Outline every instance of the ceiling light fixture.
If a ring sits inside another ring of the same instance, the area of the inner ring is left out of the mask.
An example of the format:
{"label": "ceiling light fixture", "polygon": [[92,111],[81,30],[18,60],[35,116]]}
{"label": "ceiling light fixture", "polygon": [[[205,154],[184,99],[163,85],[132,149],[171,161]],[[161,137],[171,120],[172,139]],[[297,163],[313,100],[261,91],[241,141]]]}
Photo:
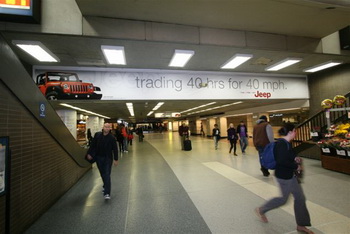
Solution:
{"label": "ceiling light fixture", "polygon": [[20,48],[41,62],[58,62],[60,61],[57,56],[56,56],[47,48],[40,42],[38,41],[25,41],[13,40],[12,43]]}
{"label": "ceiling light fixture", "polygon": [[101,49],[108,63],[108,64],[121,65],[126,65],[126,61],[125,57],[124,48],[123,46],[113,46],[101,45]]}
{"label": "ceiling light fixture", "polygon": [[175,50],[174,54],[170,62],[169,66],[172,67],[184,67],[190,59],[194,54],[194,51],[190,50]]}
{"label": "ceiling light fixture", "polygon": [[244,63],[253,57],[253,55],[249,54],[236,54],[225,63],[221,68],[222,69],[233,69]]}
{"label": "ceiling light fixture", "polygon": [[241,101],[236,102],[227,104],[225,104],[223,105],[210,108],[198,111],[189,113],[186,115],[196,114],[212,110],[221,108],[225,107],[239,104],[244,103]]}
{"label": "ceiling light fixture", "polygon": [[129,111],[131,116],[135,116],[134,115],[133,103],[126,103],[126,105]]}
{"label": "ceiling light fixture", "polygon": [[98,114],[94,112],[89,111],[81,108],[70,105],[65,103],[61,103],[60,105],[73,109],[77,110],[81,112],[88,113],[88,114],[98,116],[103,118],[110,119],[110,117]]}
{"label": "ceiling light fixture", "polygon": [[153,111],[151,111],[146,115],[149,116],[155,112]]}
{"label": "ceiling light fixture", "polygon": [[217,102],[212,102],[207,104],[206,104],[196,107],[189,109],[181,112],[179,113],[184,113],[190,111],[204,107],[215,104]]}
{"label": "ceiling light fixture", "polygon": [[277,71],[292,65],[301,61],[303,60],[300,58],[287,58],[270,66],[265,69],[267,71]]}
{"label": "ceiling light fixture", "polygon": [[302,108],[286,108],[286,109],[272,110],[266,112],[279,112],[283,111],[298,110]]}
{"label": "ceiling light fixture", "polygon": [[302,71],[306,72],[314,72],[326,69],[327,68],[328,68],[342,64],[344,62],[338,61],[329,61],[325,63],[324,63],[311,67],[308,68]]}
{"label": "ceiling light fixture", "polygon": [[152,110],[154,111],[160,108],[164,103],[165,102],[159,102]]}

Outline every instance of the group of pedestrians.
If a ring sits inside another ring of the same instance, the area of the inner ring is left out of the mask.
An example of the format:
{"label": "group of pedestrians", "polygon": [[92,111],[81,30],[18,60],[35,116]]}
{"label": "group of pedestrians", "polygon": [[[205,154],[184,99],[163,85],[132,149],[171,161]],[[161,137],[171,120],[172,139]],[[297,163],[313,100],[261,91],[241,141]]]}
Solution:
{"label": "group of pedestrians", "polygon": [[122,122],[121,124],[119,124],[115,130],[115,136],[117,140],[119,147],[120,152],[128,153],[128,146],[131,145],[132,145],[133,135],[133,134],[132,130],[128,129]]}
{"label": "group of pedestrians", "polygon": [[[231,153],[233,148],[233,155],[238,156],[236,150],[237,152],[237,141],[239,140],[240,145],[242,153],[243,154],[245,154],[245,151],[248,145],[248,137],[247,128],[244,122],[242,120],[236,130],[233,123],[229,123],[229,127],[227,130],[227,140],[229,141],[230,145],[229,153]],[[221,138],[221,133],[219,128],[217,124],[214,124],[214,127],[212,131],[212,134],[214,141],[215,150],[219,149],[218,148],[218,143]]]}
{"label": "group of pedestrians", "polygon": [[[278,131],[280,138],[276,141],[274,151],[274,156],[276,163],[275,176],[281,191],[281,196],[272,198],[254,210],[261,222],[268,223],[266,213],[283,205],[287,202],[289,196],[292,194],[294,198],[294,208],[295,218],[297,225],[297,231],[305,233],[314,234],[307,226],[311,226],[310,216],[306,204],[306,199],[301,186],[296,174],[301,174],[303,168],[301,162],[301,158],[297,157],[292,147],[291,142],[294,138],[296,134],[296,130],[293,124],[287,123]],[[87,160],[95,160],[103,182],[103,186],[102,190],[105,200],[111,199],[111,170],[113,163],[116,167],[118,164],[118,148],[115,137],[111,134],[111,124],[105,123],[101,132],[96,133],[92,141],[87,154]],[[260,160],[261,160],[264,147],[268,144],[274,141],[273,131],[271,126],[267,121],[267,117],[263,115],[259,119],[253,130],[253,139],[254,145],[258,152]],[[236,130],[231,122],[227,131],[230,144],[230,154],[233,148],[234,155],[236,155],[236,143],[238,138],[240,140],[242,153],[244,153],[247,146],[246,139],[248,137],[247,128],[242,121]],[[185,139],[189,134],[188,126],[184,124],[180,126],[179,131],[181,138]],[[214,125],[213,134],[216,148],[220,135],[220,131],[217,125]],[[265,177],[270,175],[269,170],[261,165],[260,169]],[[121,136],[126,130],[125,126],[120,126]]]}
{"label": "group of pedestrians", "polygon": [[[296,156],[291,143],[297,133],[294,124],[286,123],[278,132],[280,137],[276,142],[274,149],[274,155],[276,163],[275,176],[281,191],[281,196],[272,198],[262,205],[255,209],[255,213],[262,222],[267,223],[268,220],[265,214],[269,211],[278,208],[286,203],[291,193],[294,198],[294,208],[295,218],[297,225],[297,231],[305,233],[314,234],[307,226],[311,226],[310,216],[306,204],[306,199],[302,189],[298,175],[302,174],[303,168],[301,162],[301,158]],[[258,152],[260,165],[260,169],[263,174],[267,178],[270,174],[269,170],[262,165],[262,158],[265,147],[270,143],[275,141],[272,127],[267,120],[267,116],[263,115],[259,117],[253,130],[253,142],[254,146]],[[233,154],[237,157],[236,148],[237,139],[238,141],[239,139],[242,152],[244,155],[248,142],[247,128],[242,120],[236,130],[231,122],[227,131],[227,138],[230,143],[229,153],[231,153],[233,148]],[[215,149],[217,149],[220,136],[220,130],[215,123],[212,133],[214,141]]]}

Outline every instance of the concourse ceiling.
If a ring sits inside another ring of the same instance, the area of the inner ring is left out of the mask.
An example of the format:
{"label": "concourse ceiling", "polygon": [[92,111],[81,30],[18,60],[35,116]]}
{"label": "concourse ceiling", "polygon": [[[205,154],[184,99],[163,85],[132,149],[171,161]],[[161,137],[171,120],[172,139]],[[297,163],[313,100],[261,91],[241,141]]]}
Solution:
{"label": "concourse ceiling", "polygon": [[[98,17],[162,23],[200,27],[276,34],[320,39],[334,33],[350,24],[350,2],[346,0],[202,0],[145,0],[141,1],[133,0],[75,0],[84,17]],[[331,60],[339,60],[350,64],[350,51],[343,51],[339,54],[331,54],[294,51],[276,50],[263,48],[226,46],[167,42],[163,41],[130,40],[124,39],[96,37],[77,35],[49,34],[7,31],[0,31],[19,58],[27,64],[38,66],[53,65],[36,61],[12,45],[11,40],[27,40],[40,41],[60,58],[60,62],[56,66],[67,67],[73,67],[84,66],[104,68],[120,68],[122,67],[106,65],[100,49],[101,45],[111,45],[124,46],[126,51],[127,65],[122,68],[142,69],[155,69],[170,70],[168,66],[170,60],[175,49],[195,50],[195,55],[185,68],[176,70],[203,71],[222,72],[220,66],[236,53],[253,54],[253,59],[234,70],[233,72],[277,74],[265,71],[266,67],[287,57],[298,57],[303,58],[302,62],[278,72],[278,74],[307,75],[302,69]],[[134,101],[135,119],[129,120],[130,116],[125,104],[128,101],[83,101],[73,100],[66,103],[107,116],[113,119],[120,118],[130,121],[147,121],[147,114],[158,102],[145,100]],[[211,115],[228,112],[234,110],[240,110],[244,113],[244,109],[293,101],[293,100],[248,100],[240,104],[233,106],[202,113],[201,115]],[[165,100],[165,104],[157,111],[162,112],[179,112],[208,103],[208,100],[185,100],[181,101]],[[217,106],[242,100],[218,100]],[[60,101],[50,101],[55,108],[60,108]]]}

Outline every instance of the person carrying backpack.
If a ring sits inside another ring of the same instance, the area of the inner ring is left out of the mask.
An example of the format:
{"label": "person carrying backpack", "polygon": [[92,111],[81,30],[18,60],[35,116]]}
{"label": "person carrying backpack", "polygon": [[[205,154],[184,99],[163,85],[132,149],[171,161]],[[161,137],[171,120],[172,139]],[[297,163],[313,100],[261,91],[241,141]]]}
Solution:
{"label": "person carrying backpack", "polygon": [[302,172],[301,159],[297,157],[292,148],[291,141],[296,136],[296,131],[293,124],[287,123],[278,132],[283,137],[276,142],[274,148],[274,155],[276,163],[275,170],[275,176],[281,191],[281,197],[276,197],[271,199],[261,206],[255,209],[255,214],[259,217],[260,221],[267,223],[268,220],[264,213],[277,208],[286,203],[290,194],[292,194],[294,198],[294,209],[297,226],[297,231],[312,234],[313,232],[305,226],[311,226],[310,216],[306,204],[306,199],[296,174],[300,174]]}
{"label": "person carrying backpack", "polygon": [[261,169],[260,169],[262,172],[264,176],[268,177],[270,174],[267,168],[264,167],[261,162],[262,154],[264,150],[265,146],[272,142],[274,142],[274,136],[273,132],[272,127],[267,121],[267,116],[263,115],[259,117],[259,118],[256,125],[254,126],[253,133],[253,141],[254,145],[258,152],[260,161]]}

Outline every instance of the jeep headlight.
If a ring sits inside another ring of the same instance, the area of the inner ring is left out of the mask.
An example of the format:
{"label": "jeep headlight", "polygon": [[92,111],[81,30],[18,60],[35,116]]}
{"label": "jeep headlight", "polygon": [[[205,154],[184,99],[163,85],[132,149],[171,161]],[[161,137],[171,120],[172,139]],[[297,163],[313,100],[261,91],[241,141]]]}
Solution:
{"label": "jeep headlight", "polygon": [[93,86],[92,85],[88,85],[88,89],[93,89]]}
{"label": "jeep headlight", "polygon": [[68,84],[64,84],[63,87],[64,89],[68,89],[69,88]]}

